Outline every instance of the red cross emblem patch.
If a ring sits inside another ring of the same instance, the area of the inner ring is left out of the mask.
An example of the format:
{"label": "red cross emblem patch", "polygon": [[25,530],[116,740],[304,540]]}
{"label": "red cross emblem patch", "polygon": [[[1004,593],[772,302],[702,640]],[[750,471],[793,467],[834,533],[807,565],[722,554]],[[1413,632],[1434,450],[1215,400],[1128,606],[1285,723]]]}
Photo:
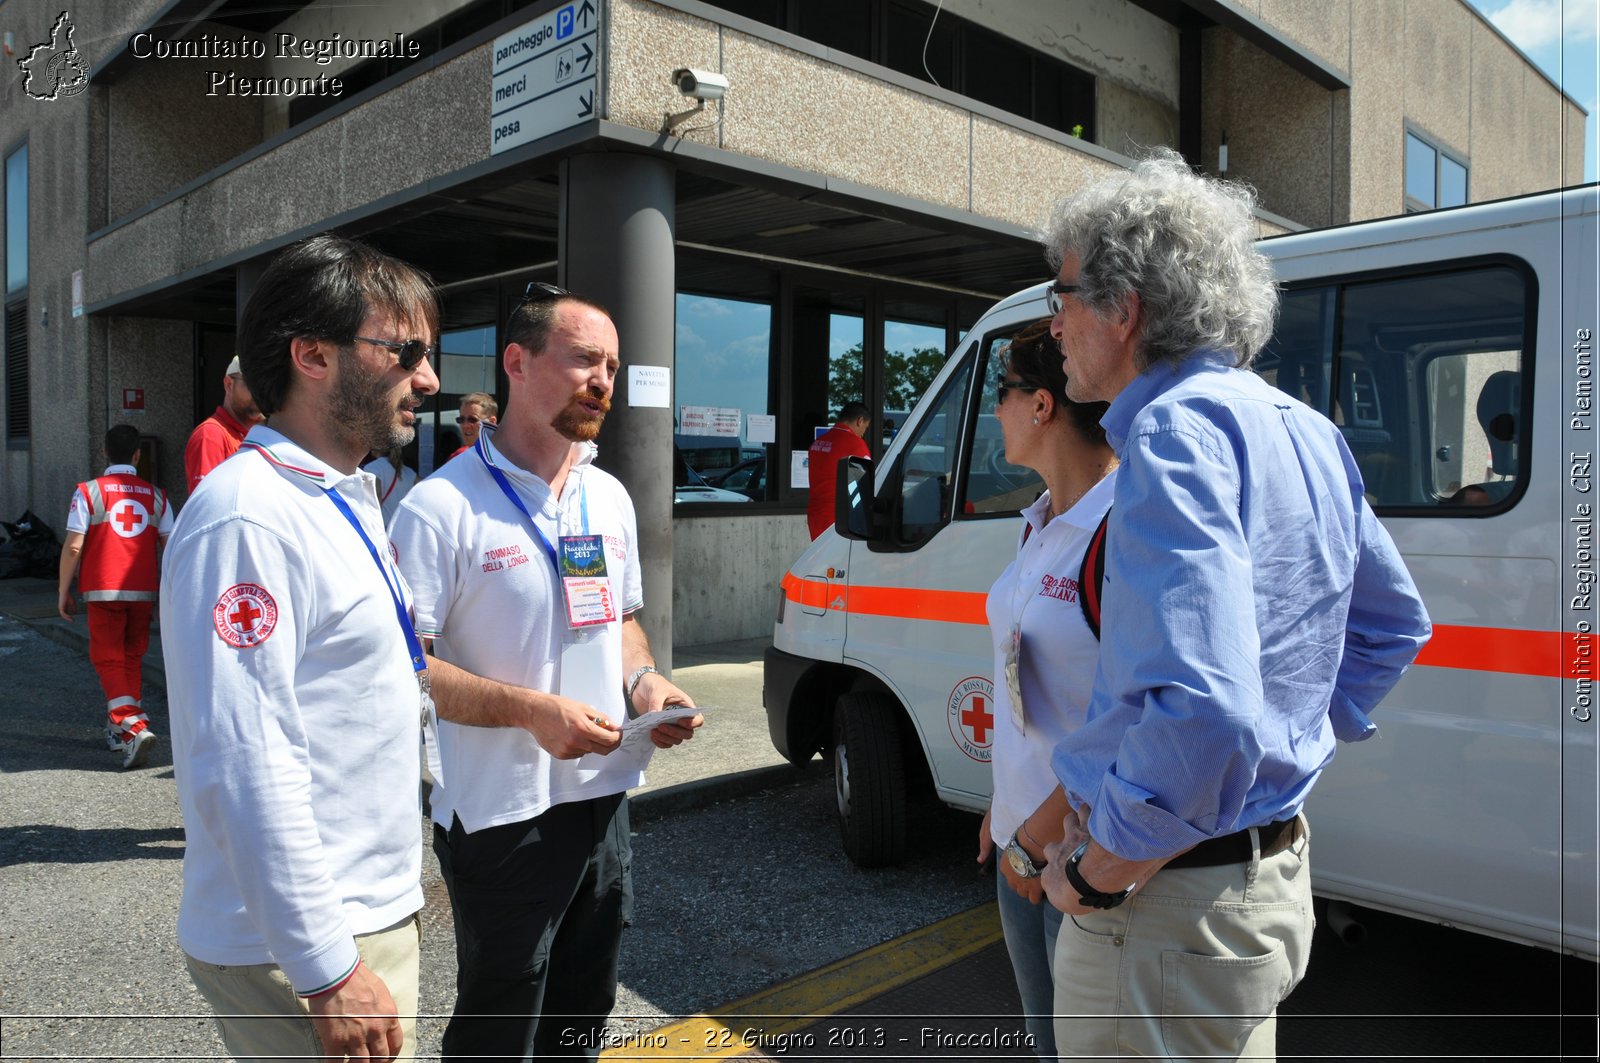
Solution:
{"label": "red cross emblem patch", "polygon": [[947,704],[949,729],[955,742],[966,756],[981,763],[991,762],[995,719],[992,681],[984,677],[974,676],[963,679],[952,691]]}
{"label": "red cross emblem patch", "polygon": [[250,648],[263,642],[275,628],[278,616],[278,609],[272,596],[261,586],[250,583],[241,583],[228,588],[220,597],[213,611],[214,625],[219,637],[226,643],[236,648]]}
{"label": "red cross emblem patch", "polygon": [[119,536],[125,538],[134,538],[141,534],[150,524],[150,515],[141,503],[133,499],[125,499],[114,504],[109,512],[109,522],[113,531]]}

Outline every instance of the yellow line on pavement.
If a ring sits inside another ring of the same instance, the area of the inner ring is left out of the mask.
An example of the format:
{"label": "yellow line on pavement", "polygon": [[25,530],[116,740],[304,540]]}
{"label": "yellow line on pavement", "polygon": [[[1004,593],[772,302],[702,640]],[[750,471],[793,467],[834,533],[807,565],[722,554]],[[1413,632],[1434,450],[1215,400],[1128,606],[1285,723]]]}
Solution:
{"label": "yellow line on pavement", "polygon": [[757,1048],[782,1046],[785,1038],[827,1016],[838,1013],[980,951],[1003,939],[996,904],[990,902],[858,953],[708,1013],[692,1016],[647,1032],[634,1033],[601,1054],[607,1060],[718,1060],[740,1055]]}

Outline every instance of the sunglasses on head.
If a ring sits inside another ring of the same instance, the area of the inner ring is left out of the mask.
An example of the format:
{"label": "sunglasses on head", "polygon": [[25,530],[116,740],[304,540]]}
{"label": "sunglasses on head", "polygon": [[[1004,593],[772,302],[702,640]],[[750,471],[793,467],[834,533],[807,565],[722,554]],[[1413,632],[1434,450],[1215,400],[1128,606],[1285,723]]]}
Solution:
{"label": "sunglasses on head", "polygon": [[570,296],[572,293],[558,286],[543,282],[534,281],[529,283],[526,288],[523,297],[525,302],[536,302],[548,299],[555,299]]}
{"label": "sunglasses on head", "polygon": [[408,371],[415,369],[425,358],[432,362],[440,349],[438,345],[429,345],[420,340],[396,341],[360,336],[355,336],[356,340],[378,346],[396,354],[399,366]]}

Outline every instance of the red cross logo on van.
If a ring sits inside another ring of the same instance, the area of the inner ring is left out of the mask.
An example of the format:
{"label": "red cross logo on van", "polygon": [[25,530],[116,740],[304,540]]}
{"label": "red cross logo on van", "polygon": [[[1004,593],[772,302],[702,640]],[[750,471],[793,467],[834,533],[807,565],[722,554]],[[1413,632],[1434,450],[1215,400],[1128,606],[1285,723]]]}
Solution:
{"label": "red cross logo on van", "polygon": [[981,763],[989,763],[991,759],[995,719],[993,709],[993,684],[988,678],[972,676],[960,681],[952,691],[947,706],[947,716],[950,732],[956,744],[966,756]]}

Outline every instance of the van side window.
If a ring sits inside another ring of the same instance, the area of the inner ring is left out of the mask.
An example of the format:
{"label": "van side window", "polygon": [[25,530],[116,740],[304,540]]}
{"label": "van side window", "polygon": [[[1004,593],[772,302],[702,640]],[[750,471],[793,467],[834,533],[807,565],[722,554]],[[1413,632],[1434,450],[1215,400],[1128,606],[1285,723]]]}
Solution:
{"label": "van side window", "polygon": [[976,428],[966,461],[963,514],[969,516],[992,514],[1014,515],[1032,504],[1044,490],[1043,480],[1034,470],[1006,462],[1004,440],[996,411],[998,388],[1002,376],[1001,355],[1012,337],[1013,330],[987,336],[979,355],[977,376],[982,382]]}
{"label": "van side window", "polygon": [[902,545],[911,546],[925,541],[950,520],[954,496],[954,476],[962,432],[962,417],[966,402],[966,373],[955,373],[934,405],[917,425],[914,434],[902,451],[898,479],[897,524]]}
{"label": "van side window", "polygon": [[1270,382],[1329,416],[1339,427],[1360,469],[1369,502],[1380,512],[1450,516],[1503,507],[1528,475],[1520,459],[1530,437],[1523,398],[1523,382],[1531,372],[1531,358],[1525,350],[1530,291],[1523,273],[1505,264],[1292,289],[1284,293],[1278,331],[1255,367]]}

